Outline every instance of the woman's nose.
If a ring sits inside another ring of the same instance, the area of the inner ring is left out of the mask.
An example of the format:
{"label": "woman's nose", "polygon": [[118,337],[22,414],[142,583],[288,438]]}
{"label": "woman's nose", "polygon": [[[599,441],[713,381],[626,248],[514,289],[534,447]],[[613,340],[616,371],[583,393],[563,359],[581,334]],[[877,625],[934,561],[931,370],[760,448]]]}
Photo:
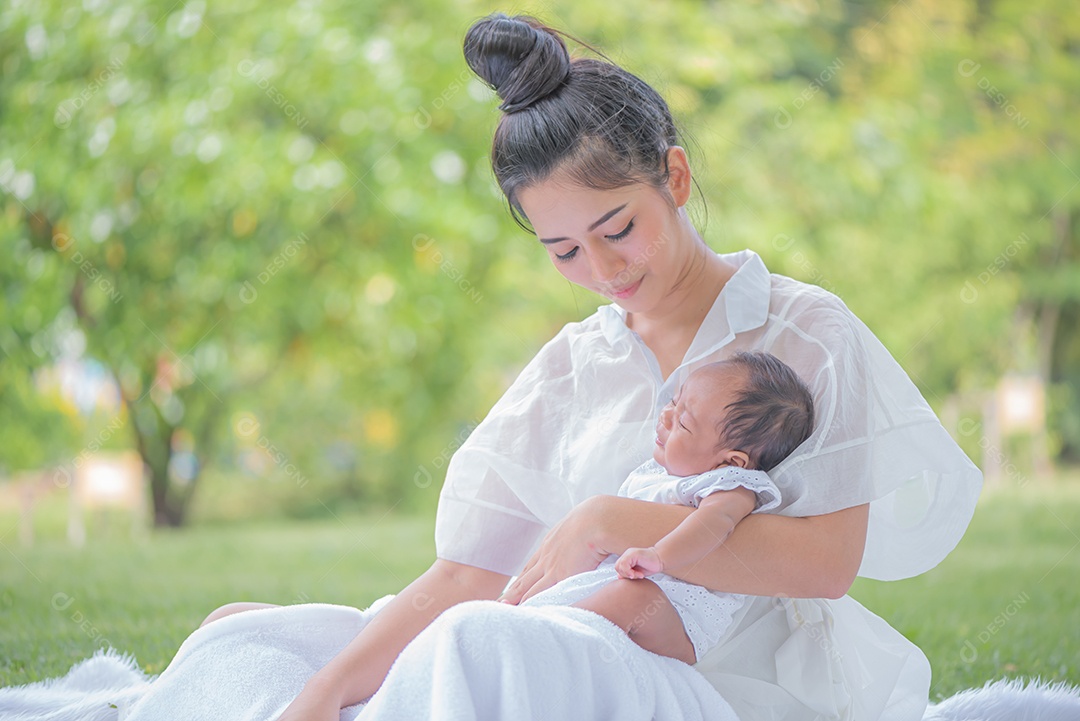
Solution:
{"label": "woman's nose", "polygon": [[616,251],[605,248],[593,251],[590,255],[592,275],[595,282],[615,288],[626,284],[626,280],[619,277],[624,271],[627,265]]}

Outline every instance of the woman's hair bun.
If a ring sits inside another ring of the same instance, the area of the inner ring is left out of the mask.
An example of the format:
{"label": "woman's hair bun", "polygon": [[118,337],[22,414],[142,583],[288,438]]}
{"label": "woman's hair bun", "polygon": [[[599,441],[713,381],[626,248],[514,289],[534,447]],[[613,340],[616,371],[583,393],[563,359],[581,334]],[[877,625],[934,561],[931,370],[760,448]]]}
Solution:
{"label": "woman's hair bun", "polygon": [[464,44],[465,59],[472,70],[495,91],[503,101],[499,108],[507,114],[524,109],[559,88],[569,76],[571,63],[565,43],[558,33],[531,16],[519,15],[509,17],[499,11],[475,22],[467,32]]}

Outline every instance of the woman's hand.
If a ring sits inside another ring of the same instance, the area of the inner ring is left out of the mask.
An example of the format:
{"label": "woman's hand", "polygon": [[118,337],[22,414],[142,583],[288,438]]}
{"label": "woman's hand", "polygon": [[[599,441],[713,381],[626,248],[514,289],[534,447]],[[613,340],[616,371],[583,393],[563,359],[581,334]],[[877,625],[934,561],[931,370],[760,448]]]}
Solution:
{"label": "woman's hand", "polygon": [[565,578],[595,569],[610,553],[599,545],[596,531],[600,526],[605,496],[594,496],[577,505],[556,525],[546,534],[540,546],[526,564],[518,578],[497,600],[515,605],[549,588]]}
{"label": "woman's hand", "polygon": [[620,578],[633,579],[639,579],[663,571],[663,562],[654,547],[644,548],[633,547],[627,549],[616,562],[615,568]]}

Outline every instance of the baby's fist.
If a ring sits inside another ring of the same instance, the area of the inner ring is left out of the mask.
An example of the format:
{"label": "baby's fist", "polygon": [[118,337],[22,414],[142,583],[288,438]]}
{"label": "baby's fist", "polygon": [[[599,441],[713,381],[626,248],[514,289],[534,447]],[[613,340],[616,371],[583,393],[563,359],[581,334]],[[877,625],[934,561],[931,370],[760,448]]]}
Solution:
{"label": "baby's fist", "polygon": [[619,558],[615,564],[616,571],[620,577],[630,579],[640,579],[652,574],[661,572],[663,568],[662,561],[653,547],[648,548],[628,548]]}

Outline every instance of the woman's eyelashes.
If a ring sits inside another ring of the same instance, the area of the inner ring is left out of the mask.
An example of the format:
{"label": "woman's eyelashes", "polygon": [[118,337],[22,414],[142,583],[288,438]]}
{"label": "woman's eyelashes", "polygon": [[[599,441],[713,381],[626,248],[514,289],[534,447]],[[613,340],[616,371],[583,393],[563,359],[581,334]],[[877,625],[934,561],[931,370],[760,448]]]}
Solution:
{"label": "woman's eyelashes", "polygon": [[576,255],[578,248],[576,247],[567,253],[562,255],[558,254],[555,254],[556,259],[561,262],[568,262]]}
{"label": "woman's eyelashes", "polygon": [[[631,219],[626,228],[616,235],[604,236],[613,241],[618,241],[623,239],[630,233],[634,226],[634,219]],[[568,262],[574,258],[577,253],[578,247],[572,248],[572,250],[565,254],[555,254],[555,258],[561,262]]]}
{"label": "woman's eyelashes", "polygon": [[631,219],[626,228],[618,234],[609,236],[604,236],[611,240],[620,240],[627,236],[633,228],[634,224],[634,219]]}

